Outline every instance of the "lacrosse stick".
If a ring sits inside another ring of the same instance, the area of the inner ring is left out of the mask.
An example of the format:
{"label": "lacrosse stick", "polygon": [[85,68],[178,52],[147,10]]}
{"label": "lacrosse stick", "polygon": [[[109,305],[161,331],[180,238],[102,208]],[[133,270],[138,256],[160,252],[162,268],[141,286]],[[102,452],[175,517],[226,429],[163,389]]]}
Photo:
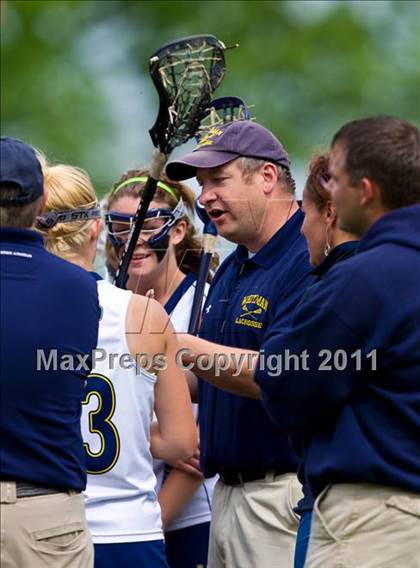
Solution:
{"label": "lacrosse stick", "polygon": [[228,96],[215,99],[209,103],[203,112],[201,117],[199,129],[195,137],[198,143],[200,141],[201,137],[210,127],[231,122],[238,120],[251,120],[249,107],[241,98],[233,96]]}
{"label": "lacrosse stick", "polygon": [[[199,269],[189,324],[188,333],[197,335],[200,322],[200,318],[205,287],[210,267],[211,260],[215,250],[217,235],[217,229],[208,216],[203,206],[196,200],[196,211],[198,216],[204,225],[202,248]],[[237,97],[221,97],[210,102],[201,117],[199,132],[196,136],[198,142],[200,139],[200,132],[205,133],[206,129],[217,124],[224,124],[238,120],[250,120],[250,115],[249,108],[241,98]]]}
{"label": "lacrosse stick", "polygon": [[196,200],[196,211],[198,216],[204,225],[203,230],[202,250],[201,252],[199,269],[193,301],[188,330],[189,334],[197,335],[200,322],[200,318],[205,287],[212,257],[214,253],[217,237],[217,229],[208,216],[203,206]]}
{"label": "lacrosse stick", "polygon": [[149,69],[152,80],[158,92],[160,105],[156,122],[149,132],[155,149],[149,173],[136,214],[136,220],[132,228],[116,273],[115,284],[120,288],[125,288],[128,275],[128,268],[142,228],[147,211],[155,193],[157,183],[172,150],[194,136],[199,126],[203,111],[211,100],[212,94],[223,78],[225,69],[224,44],[213,35],[200,35],[180,39],[164,45],[150,58]]}

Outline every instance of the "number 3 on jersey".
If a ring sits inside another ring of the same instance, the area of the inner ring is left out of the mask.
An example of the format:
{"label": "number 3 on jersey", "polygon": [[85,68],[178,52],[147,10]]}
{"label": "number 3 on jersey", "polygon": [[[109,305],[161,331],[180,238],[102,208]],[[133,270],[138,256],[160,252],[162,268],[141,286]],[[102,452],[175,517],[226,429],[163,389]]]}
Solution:
{"label": "number 3 on jersey", "polygon": [[87,472],[90,474],[101,474],[105,473],[113,468],[118,460],[120,449],[120,441],[117,429],[113,423],[112,419],[115,409],[115,404],[116,400],[114,387],[108,378],[100,374],[90,374],[87,380],[86,395],[82,403],[84,407],[83,413],[88,415],[88,431],[84,433],[84,446],[87,456]]}

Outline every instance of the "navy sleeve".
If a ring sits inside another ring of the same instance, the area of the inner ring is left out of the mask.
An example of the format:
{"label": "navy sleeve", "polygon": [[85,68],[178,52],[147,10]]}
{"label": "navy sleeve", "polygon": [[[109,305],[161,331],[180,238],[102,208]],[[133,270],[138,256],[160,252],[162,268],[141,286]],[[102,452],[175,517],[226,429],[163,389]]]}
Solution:
{"label": "navy sleeve", "polygon": [[282,336],[290,330],[295,311],[307,287],[313,283],[307,252],[305,250],[296,257],[293,265],[293,269],[287,272],[283,282],[279,281],[278,285],[282,292],[276,299],[275,303],[270,306],[270,323],[264,336],[262,349],[264,349],[264,343],[270,341],[271,337],[276,337],[277,341],[281,341]]}
{"label": "navy sleeve", "polygon": [[[262,391],[262,402],[270,417],[277,423],[289,429],[300,429],[315,421],[323,420],[335,414],[356,388],[374,363],[367,355],[369,351],[369,344],[363,334],[352,325],[357,318],[352,311],[350,284],[339,278],[337,282],[330,278],[328,283],[324,281],[308,302],[303,301],[295,313],[291,329],[286,333],[271,334],[262,346],[263,354],[258,363],[255,378]],[[341,293],[346,288],[349,293],[341,298]],[[369,312],[362,317],[369,318]]]}

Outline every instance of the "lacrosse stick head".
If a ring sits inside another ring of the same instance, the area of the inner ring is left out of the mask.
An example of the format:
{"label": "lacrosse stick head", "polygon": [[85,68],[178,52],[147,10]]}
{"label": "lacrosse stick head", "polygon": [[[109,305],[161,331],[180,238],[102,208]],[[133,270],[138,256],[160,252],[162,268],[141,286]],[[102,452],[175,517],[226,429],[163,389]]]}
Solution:
{"label": "lacrosse stick head", "polygon": [[154,125],[149,131],[154,145],[164,154],[168,154],[176,147],[184,143],[194,136],[199,126],[204,108],[210,103],[213,92],[218,86],[223,78],[225,70],[224,44],[212,35],[198,35],[179,39],[173,42],[165,44],[150,57],[150,74],[159,95],[160,106],[158,116]]}
{"label": "lacrosse stick head", "polygon": [[249,107],[240,97],[232,96],[227,96],[212,100],[205,108],[201,116],[199,129],[195,137],[197,142],[200,142],[202,135],[206,133],[209,129],[211,127],[239,120],[251,120],[251,116]]}

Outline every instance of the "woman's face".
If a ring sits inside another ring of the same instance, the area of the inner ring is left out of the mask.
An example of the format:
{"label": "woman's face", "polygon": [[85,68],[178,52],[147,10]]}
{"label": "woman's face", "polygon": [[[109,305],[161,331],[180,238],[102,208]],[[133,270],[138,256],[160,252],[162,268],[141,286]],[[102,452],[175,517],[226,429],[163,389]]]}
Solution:
{"label": "woman's face", "polygon": [[314,266],[319,265],[325,258],[325,253],[324,253],[327,237],[327,227],[325,211],[319,211],[314,202],[313,202],[308,194],[306,187],[303,193],[303,198],[302,209],[305,215],[301,231],[307,241],[310,257],[310,263]]}
{"label": "woman's face", "polygon": [[[133,256],[129,266],[128,272],[129,276],[134,277],[146,276],[150,278],[161,269],[165,263],[164,261],[158,262],[157,256],[155,252],[147,243],[150,237],[155,233],[142,231],[141,235],[134,250]],[[111,210],[126,215],[135,216],[140,199],[132,196],[123,196],[111,204]],[[146,219],[142,229],[156,229],[156,233],[161,228],[165,221],[163,218]],[[157,201],[153,200],[150,205],[150,208],[168,208],[167,204],[161,201]],[[122,255],[124,248],[122,245],[119,251],[119,259]],[[119,229],[118,224],[114,224],[114,230]]]}

